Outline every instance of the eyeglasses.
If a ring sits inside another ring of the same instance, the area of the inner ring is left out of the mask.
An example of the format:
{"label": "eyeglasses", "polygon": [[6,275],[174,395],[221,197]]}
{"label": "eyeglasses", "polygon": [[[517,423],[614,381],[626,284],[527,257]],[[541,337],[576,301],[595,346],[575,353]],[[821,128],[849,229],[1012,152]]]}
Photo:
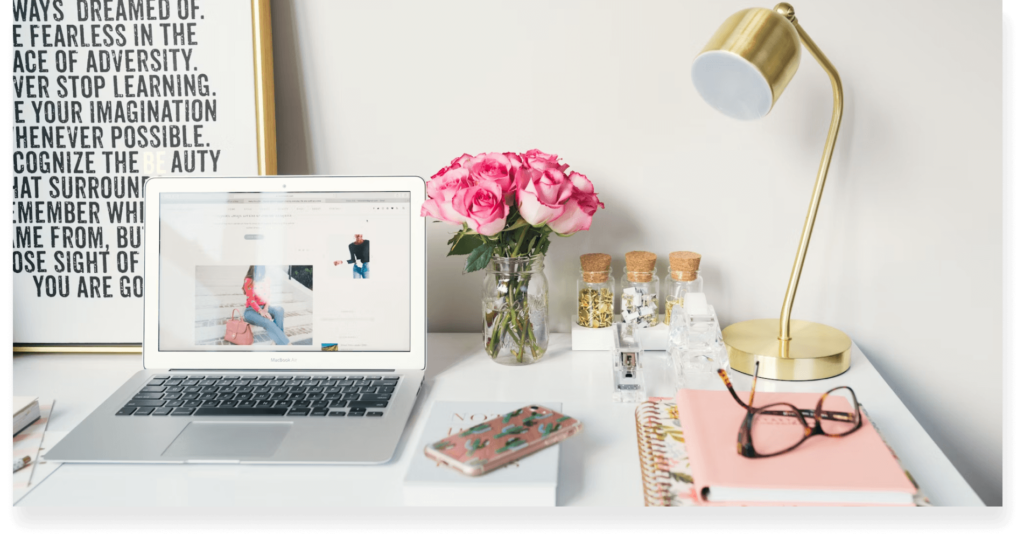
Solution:
{"label": "eyeglasses", "polygon": [[[791,451],[813,436],[844,437],[854,432],[862,426],[861,408],[852,389],[846,386],[837,387],[823,394],[814,410],[800,409],[789,403],[776,403],[757,408],[752,407],[759,366],[759,361],[755,368],[748,404],[744,404],[733,387],[724,369],[718,369],[718,373],[737,403],[748,411],[739,429],[737,444],[737,452],[747,458],[762,458],[775,456]],[[822,410],[827,398],[832,410]],[[813,419],[813,426],[808,424],[807,419]]]}

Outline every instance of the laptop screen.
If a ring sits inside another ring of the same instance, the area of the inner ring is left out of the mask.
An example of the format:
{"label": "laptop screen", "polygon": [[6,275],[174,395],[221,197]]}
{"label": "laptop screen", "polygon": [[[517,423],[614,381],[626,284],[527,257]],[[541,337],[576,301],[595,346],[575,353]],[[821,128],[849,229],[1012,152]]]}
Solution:
{"label": "laptop screen", "polygon": [[410,192],[347,192],[213,193],[160,193],[158,347],[160,351],[319,351],[410,352],[411,333]]}

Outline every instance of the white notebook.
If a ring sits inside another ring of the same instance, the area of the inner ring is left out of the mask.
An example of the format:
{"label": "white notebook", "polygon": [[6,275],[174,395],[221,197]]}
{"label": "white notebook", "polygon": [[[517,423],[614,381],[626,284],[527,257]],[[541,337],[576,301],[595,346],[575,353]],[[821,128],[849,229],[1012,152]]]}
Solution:
{"label": "white notebook", "polygon": [[[440,401],[434,403],[419,441],[411,450],[413,455],[403,485],[405,505],[432,506],[555,506],[558,477],[560,446],[556,445],[489,473],[476,477],[467,476],[446,466],[442,466],[425,456],[423,449],[438,440],[529,404],[522,402],[458,402]],[[561,412],[561,402],[544,402],[539,404]]]}

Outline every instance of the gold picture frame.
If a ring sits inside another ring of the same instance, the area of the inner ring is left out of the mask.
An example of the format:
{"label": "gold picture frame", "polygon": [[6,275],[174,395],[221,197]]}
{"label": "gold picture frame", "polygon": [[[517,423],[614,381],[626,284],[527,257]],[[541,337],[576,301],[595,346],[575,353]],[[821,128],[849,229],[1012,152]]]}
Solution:
{"label": "gold picture frame", "polygon": [[[250,0],[253,37],[253,50],[257,151],[257,170],[259,175],[277,175],[276,129],[274,91],[273,44],[272,34],[270,0]],[[138,354],[142,352],[142,344],[38,344],[14,343],[13,353],[75,353],[98,354]]]}

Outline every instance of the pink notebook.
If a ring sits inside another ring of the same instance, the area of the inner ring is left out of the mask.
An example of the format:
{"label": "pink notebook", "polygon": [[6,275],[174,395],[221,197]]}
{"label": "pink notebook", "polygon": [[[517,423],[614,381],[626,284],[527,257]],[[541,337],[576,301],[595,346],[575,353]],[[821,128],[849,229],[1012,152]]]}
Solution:
{"label": "pink notebook", "polygon": [[[679,420],[689,453],[693,483],[704,505],[912,505],[916,489],[866,417],[860,430],[842,438],[812,437],[792,451],[771,458],[746,458],[737,453],[737,434],[746,412],[727,391],[706,391],[682,389],[677,394]],[[754,407],[780,402],[788,402],[801,409],[813,409],[822,393],[776,393],[758,392],[755,396]],[[828,401],[845,399],[840,397],[829,397],[825,409],[839,409]]]}

